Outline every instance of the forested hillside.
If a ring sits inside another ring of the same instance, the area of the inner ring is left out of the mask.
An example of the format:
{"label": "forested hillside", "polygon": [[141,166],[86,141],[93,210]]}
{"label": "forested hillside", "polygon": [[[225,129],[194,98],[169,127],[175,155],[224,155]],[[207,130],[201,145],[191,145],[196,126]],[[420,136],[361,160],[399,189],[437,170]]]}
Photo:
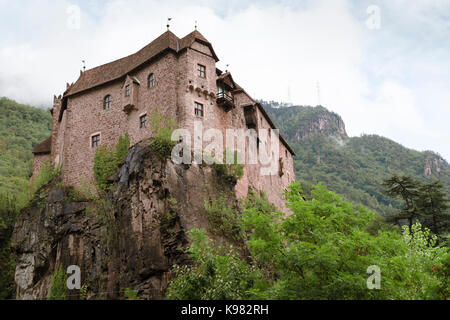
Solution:
{"label": "forested hillside", "polygon": [[22,190],[24,184],[29,178],[31,174],[32,162],[32,148],[50,136],[51,130],[51,116],[49,111],[36,108],[20,104],[6,98],[0,98],[0,194],[7,192],[14,193]]}
{"label": "forested hillside", "polygon": [[375,210],[384,215],[391,215],[400,204],[393,201],[384,194],[381,185],[382,181],[394,174],[410,176],[418,180],[429,181],[440,179],[448,193],[450,189],[450,165],[441,157],[432,151],[420,152],[409,149],[389,139],[376,135],[365,135],[358,137],[348,137],[344,123],[340,116],[320,106],[316,107],[295,106],[291,107],[281,107],[276,103],[262,101],[262,104],[280,130],[282,135],[286,138],[296,153],[294,164],[297,180],[301,180],[306,187],[321,182],[350,201],[363,204]]}

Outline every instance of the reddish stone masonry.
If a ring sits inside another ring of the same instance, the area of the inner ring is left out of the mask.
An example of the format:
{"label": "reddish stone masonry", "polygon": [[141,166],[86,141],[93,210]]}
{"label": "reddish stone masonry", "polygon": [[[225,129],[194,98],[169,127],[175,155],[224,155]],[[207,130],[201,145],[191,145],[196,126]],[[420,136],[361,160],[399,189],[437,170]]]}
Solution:
{"label": "reddish stone masonry", "polygon": [[[100,145],[110,146],[116,144],[120,136],[128,132],[132,145],[152,136],[147,117],[156,110],[174,119],[181,128],[185,128],[193,132],[194,121],[202,121],[204,130],[215,128],[222,131],[225,138],[225,129],[275,129],[274,125],[262,106],[249,96],[233,79],[229,72],[223,72],[216,68],[216,64],[219,60],[210,42],[196,30],[183,38],[179,38],[171,32],[167,31],[135,54],[80,73],[79,79],[71,85],[67,84],[67,89],[62,96],[55,97],[52,112],[53,128],[51,137],[34,149],[34,159],[33,174],[37,173],[44,162],[51,160],[55,166],[61,166],[63,182],[68,185],[80,186],[86,183],[93,183],[93,163],[96,147]],[[237,197],[245,197],[249,189],[266,192],[268,199],[281,209],[286,209],[280,193],[294,180],[293,159],[294,152],[280,135],[279,139],[280,171],[271,176],[260,176],[260,164],[245,164],[244,176],[235,187]]]}

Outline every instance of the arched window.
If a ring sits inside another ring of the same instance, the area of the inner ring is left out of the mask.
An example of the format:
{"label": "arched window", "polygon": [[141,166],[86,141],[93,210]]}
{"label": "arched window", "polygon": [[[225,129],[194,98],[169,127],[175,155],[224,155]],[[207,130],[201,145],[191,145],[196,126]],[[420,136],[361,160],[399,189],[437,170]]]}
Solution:
{"label": "arched window", "polygon": [[104,110],[109,110],[111,108],[112,104],[112,99],[111,95],[107,95],[104,99]]}
{"label": "arched window", "polygon": [[155,77],[153,73],[151,73],[148,77],[148,88],[153,88],[155,84]]}

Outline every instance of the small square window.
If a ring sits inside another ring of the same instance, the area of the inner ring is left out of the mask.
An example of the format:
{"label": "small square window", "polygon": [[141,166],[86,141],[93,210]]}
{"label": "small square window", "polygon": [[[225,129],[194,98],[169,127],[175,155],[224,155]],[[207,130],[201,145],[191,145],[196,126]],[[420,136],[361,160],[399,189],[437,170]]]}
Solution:
{"label": "small square window", "polygon": [[195,115],[201,117],[205,116],[204,115],[204,108],[202,104],[196,102],[195,105]]}
{"label": "small square window", "polygon": [[142,115],[140,118],[140,128],[146,128],[147,126],[148,120],[148,116],[146,115]]}
{"label": "small square window", "polygon": [[198,64],[198,76],[201,78],[206,78],[206,67],[200,64]]}
{"label": "small square window", "polygon": [[93,148],[98,147],[100,144],[100,135],[96,135],[92,136],[91,140],[92,138],[92,140],[91,144]]}
{"label": "small square window", "polygon": [[130,96],[131,90],[130,85],[126,85],[125,90],[125,95],[126,97]]}

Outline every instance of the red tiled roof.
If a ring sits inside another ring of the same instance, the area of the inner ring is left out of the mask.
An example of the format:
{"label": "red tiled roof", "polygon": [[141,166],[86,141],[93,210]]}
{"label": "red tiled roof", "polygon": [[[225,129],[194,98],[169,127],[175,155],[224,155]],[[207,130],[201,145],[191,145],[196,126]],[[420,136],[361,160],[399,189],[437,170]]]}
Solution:
{"label": "red tiled roof", "polygon": [[199,31],[195,30],[180,40],[180,50],[190,47],[194,42],[195,41],[197,41],[207,46],[208,46],[211,51],[213,58],[217,61],[215,62],[219,61],[218,57],[217,57],[211,44]]}
{"label": "red tiled roof", "polygon": [[45,140],[45,141],[38,145],[33,149],[33,154],[47,154],[51,153],[51,137]]}
{"label": "red tiled roof", "polygon": [[218,61],[211,44],[201,33],[196,30],[181,39],[170,31],[167,31],[140,50],[133,54],[115,61],[87,70],[81,74],[78,80],[68,88],[64,95],[70,96],[98,86],[121,78],[156,56],[167,50],[179,51],[189,47],[196,41],[198,41],[208,46],[212,53],[214,58]]}

